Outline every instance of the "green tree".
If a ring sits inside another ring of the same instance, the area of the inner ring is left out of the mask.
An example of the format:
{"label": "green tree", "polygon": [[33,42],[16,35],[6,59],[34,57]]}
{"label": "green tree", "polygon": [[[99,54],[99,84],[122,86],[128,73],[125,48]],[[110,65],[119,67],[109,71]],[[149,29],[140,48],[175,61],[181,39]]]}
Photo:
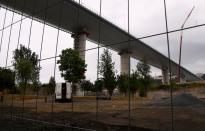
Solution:
{"label": "green tree", "polygon": [[133,71],[131,75],[130,76],[130,93],[131,91],[133,98],[134,96],[139,89],[139,88],[141,85],[140,81],[140,77],[138,71]]}
{"label": "green tree", "polygon": [[5,69],[0,67],[0,91],[2,91],[6,89],[13,90],[15,87],[15,74],[12,70],[8,69]]}
{"label": "green tree", "polygon": [[52,95],[55,91],[56,82],[54,77],[51,76],[49,81],[49,85],[48,83],[49,87],[48,92],[47,90],[48,95]]}
{"label": "green tree", "polygon": [[102,92],[103,86],[103,80],[99,79],[95,81],[94,84],[94,91],[97,92]]}
{"label": "green tree", "polygon": [[116,80],[115,72],[114,68],[114,64],[115,64],[112,60],[112,56],[111,51],[110,53],[108,49],[104,49],[104,51],[102,55],[101,54],[99,70],[102,77],[104,83],[104,87],[108,90],[109,96],[112,97],[113,91],[115,88],[117,83]]}
{"label": "green tree", "polygon": [[137,70],[141,78],[146,78],[150,77],[150,71],[151,73],[150,68],[150,67],[146,62],[145,60],[141,60],[143,61],[139,61],[137,65]]}
{"label": "green tree", "polygon": [[38,81],[34,81],[33,84],[28,84],[27,88],[28,87],[31,87],[34,92],[38,92],[41,86],[41,83]]}
{"label": "green tree", "polygon": [[45,102],[47,102],[47,97],[50,95],[54,94],[55,90],[56,83],[54,77],[51,76],[49,80],[49,83],[47,84],[43,84],[42,87],[44,89],[45,97]]}
{"label": "green tree", "polygon": [[119,76],[118,77],[117,82],[118,88],[120,93],[125,95],[125,97],[128,91],[129,85],[129,76],[124,74]]}
{"label": "green tree", "polygon": [[93,91],[93,86],[94,88],[93,82],[92,84],[89,80],[86,80],[82,81],[80,86],[83,91]]}
{"label": "green tree", "polygon": [[128,75],[124,74],[119,76],[118,79],[118,88],[120,92],[125,94],[125,96],[128,92],[130,87],[130,93],[132,94],[133,98],[140,86],[140,82],[139,78],[140,80],[139,73],[137,71],[133,71],[131,75],[130,74],[130,78]]}
{"label": "green tree", "polygon": [[39,74],[40,68],[38,65],[38,55],[33,52],[28,48],[22,45],[20,45],[20,49],[16,49],[14,52],[13,59],[14,59],[13,64],[14,67],[17,80],[17,81],[19,85],[23,90],[25,92],[28,82],[30,83],[34,83],[38,82],[39,78]]}
{"label": "green tree", "polygon": [[146,62],[145,60],[138,62],[137,66],[137,70],[139,74],[141,86],[140,85],[139,96],[144,97],[148,96],[147,95],[147,89],[150,85],[151,84],[150,67]]}
{"label": "green tree", "polygon": [[61,75],[66,81],[71,83],[72,85],[72,89],[74,93],[75,91],[75,87],[76,87],[75,83],[79,83],[82,79],[85,79],[85,73],[87,65],[86,66],[85,61],[80,58],[79,53],[78,51],[71,49],[66,49],[64,50],[63,50],[60,56],[60,60],[57,61],[57,63],[61,65],[59,65],[59,70],[61,71]]}
{"label": "green tree", "polygon": [[43,88],[43,92],[45,96],[45,98],[44,99],[46,103],[47,103],[47,102],[49,91],[50,87],[49,89],[49,84],[45,84],[45,83],[41,85],[42,90]]}

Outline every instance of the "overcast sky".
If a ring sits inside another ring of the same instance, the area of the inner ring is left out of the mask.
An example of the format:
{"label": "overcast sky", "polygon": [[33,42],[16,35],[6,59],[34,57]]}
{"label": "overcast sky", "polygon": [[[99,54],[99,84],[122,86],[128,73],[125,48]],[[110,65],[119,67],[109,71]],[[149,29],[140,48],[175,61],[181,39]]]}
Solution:
{"label": "overcast sky", "polygon": [[[165,32],[165,26],[164,13],[163,0],[130,0],[130,33],[136,37],[141,37],[158,33]],[[183,40],[182,61],[182,65],[193,73],[205,73],[205,58],[204,60],[205,52],[205,27],[202,27],[184,31]],[[205,23],[205,0],[167,0],[167,6],[169,30],[172,30],[180,28],[186,17],[194,5],[195,9],[184,27],[192,26]],[[127,31],[127,0],[102,0],[102,16],[123,29]],[[47,26],[46,25],[42,54],[42,58],[46,58],[54,56],[57,33],[57,29]],[[86,52],[86,62],[88,66],[86,74],[86,79],[93,81],[96,79],[97,54],[97,50],[91,50]],[[41,39],[43,24],[34,21],[33,24],[30,48],[38,54],[40,50]],[[159,36],[141,40],[167,57],[167,50],[166,35]],[[41,63],[42,69],[40,75],[41,83],[47,82],[54,73],[54,59],[43,61]],[[171,57],[174,61],[178,62],[180,36],[180,32],[179,32],[169,34],[170,38]],[[67,48],[73,48],[73,40],[70,34],[60,31],[58,54],[60,54],[61,50]],[[11,65],[12,57],[12,51],[16,48],[18,41],[19,23],[13,26],[10,44],[10,47],[8,59],[8,65]],[[2,46],[2,50],[0,53],[0,66],[5,66],[6,60],[6,54],[10,28],[8,28],[3,32]],[[20,39],[20,43],[27,46],[29,35],[30,19],[26,19],[23,21]],[[81,0],[81,4],[98,13],[99,13],[99,0]],[[112,51],[113,57],[118,75],[120,72],[120,57],[117,53]],[[1,8],[0,13],[0,29],[2,29],[5,10]],[[12,12],[7,12],[6,25],[11,25]],[[161,75],[161,70],[152,67],[152,75]],[[57,66],[56,77],[57,82],[61,82],[64,80],[60,77],[60,73]],[[88,41],[85,49],[96,47],[95,44]],[[138,61],[131,59],[131,68],[134,69]],[[15,14],[14,21],[20,20],[21,16]],[[0,39],[2,36],[2,32],[0,32]],[[100,49],[101,54],[104,49]]]}

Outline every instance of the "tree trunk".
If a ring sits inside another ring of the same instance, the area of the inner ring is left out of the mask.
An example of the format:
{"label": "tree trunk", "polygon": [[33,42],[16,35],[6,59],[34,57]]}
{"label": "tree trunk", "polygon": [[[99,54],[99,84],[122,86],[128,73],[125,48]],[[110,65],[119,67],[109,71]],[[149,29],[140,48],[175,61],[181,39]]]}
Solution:
{"label": "tree trunk", "polygon": [[72,83],[71,85],[72,89],[72,94],[73,96],[76,95],[76,91],[77,87],[76,83]]}
{"label": "tree trunk", "polygon": [[1,98],[0,100],[3,104],[4,96],[3,91],[1,93],[0,91]]}
{"label": "tree trunk", "polygon": [[45,103],[47,103],[47,95],[46,93],[45,99]]}
{"label": "tree trunk", "polygon": [[114,91],[108,90],[109,92],[109,100],[111,100],[113,92]]}

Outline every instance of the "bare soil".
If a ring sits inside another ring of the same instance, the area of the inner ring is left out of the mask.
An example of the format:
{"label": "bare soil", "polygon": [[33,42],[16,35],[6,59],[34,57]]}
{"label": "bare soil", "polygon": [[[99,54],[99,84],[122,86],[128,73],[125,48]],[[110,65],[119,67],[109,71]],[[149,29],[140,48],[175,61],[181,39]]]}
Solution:
{"label": "bare soil", "polygon": [[[72,127],[77,127],[96,130],[102,131],[106,130],[121,131],[128,130],[129,113],[128,110],[128,97],[113,97],[112,100],[102,100],[98,101],[98,114],[96,114],[96,102],[95,97],[75,97],[74,104],[73,113],[71,107],[71,103],[54,103],[52,112],[52,101],[51,96],[46,104],[43,96],[40,96],[37,102],[37,113],[36,110],[36,101],[35,96],[26,96],[25,98],[24,109],[23,106],[21,97],[17,95],[14,96],[13,107],[12,106],[11,95],[5,96],[3,105],[1,109],[3,115],[2,115],[0,123],[1,130],[11,130],[11,128],[17,130],[25,129],[30,130],[71,130],[71,126]],[[154,105],[152,104],[160,101],[169,102],[170,93],[167,91],[160,90],[162,91],[149,92],[148,97],[146,98],[141,98],[137,97],[132,98],[130,103],[131,107],[131,119],[131,126],[130,130],[140,131],[153,130],[158,130],[167,131],[171,130],[171,110],[170,106],[166,106],[158,104]],[[194,106],[195,102],[188,100],[191,104],[188,106],[175,106],[173,109],[173,123],[175,131],[205,131],[205,106]],[[176,98],[184,93],[189,94],[193,96],[195,100],[200,100],[200,102],[204,102],[205,94],[205,88],[200,88],[202,89],[184,90],[174,92],[174,97]],[[11,121],[11,110],[13,113],[13,121]],[[20,119],[22,116],[28,120],[24,120]],[[80,129],[74,128],[72,130],[78,130]],[[185,97],[179,97],[180,100]],[[55,123],[54,125],[48,124],[50,123]],[[39,120],[37,122],[31,120]],[[49,122],[49,123],[44,123],[44,121]],[[61,125],[66,125],[66,127]],[[30,122],[31,124],[27,124]]]}

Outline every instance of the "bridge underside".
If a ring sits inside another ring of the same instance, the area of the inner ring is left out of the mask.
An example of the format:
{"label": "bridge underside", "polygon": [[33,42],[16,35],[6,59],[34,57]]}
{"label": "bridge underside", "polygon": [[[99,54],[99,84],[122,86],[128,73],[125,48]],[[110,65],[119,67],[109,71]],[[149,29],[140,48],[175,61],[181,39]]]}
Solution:
{"label": "bridge underside", "polygon": [[[55,27],[59,27],[63,30],[72,34],[80,31],[84,29],[89,33],[88,39],[96,43],[99,41],[99,26],[100,28],[100,44],[109,48],[119,53],[125,50],[129,50],[130,54],[132,58],[140,60],[145,59],[147,62],[149,64],[160,69],[168,68],[168,58],[152,48],[147,45],[133,36],[128,34],[127,32],[121,29],[94,13],[82,6],[70,0],[50,0],[46,3],[47,0],[0,0],[0,4],[6,8],[13,10],[18,13],[22,12],[29,17],[34,15],[34,19],[42,22],[45,20],[47,24]],[[195,81],[200,80],[199,78],[189,71],[182,67],[181,68],[181,77],[188,81]],[[178,66],[175,62],[171,61],[172,74],[177,74]],[[16,3],[15,5],[15,1],[19,1]],[[58,23],[60,19],[61,23]],[[129,38],[130,42],[127,42]],[[45,12],[46,8],[46,13]]]}

